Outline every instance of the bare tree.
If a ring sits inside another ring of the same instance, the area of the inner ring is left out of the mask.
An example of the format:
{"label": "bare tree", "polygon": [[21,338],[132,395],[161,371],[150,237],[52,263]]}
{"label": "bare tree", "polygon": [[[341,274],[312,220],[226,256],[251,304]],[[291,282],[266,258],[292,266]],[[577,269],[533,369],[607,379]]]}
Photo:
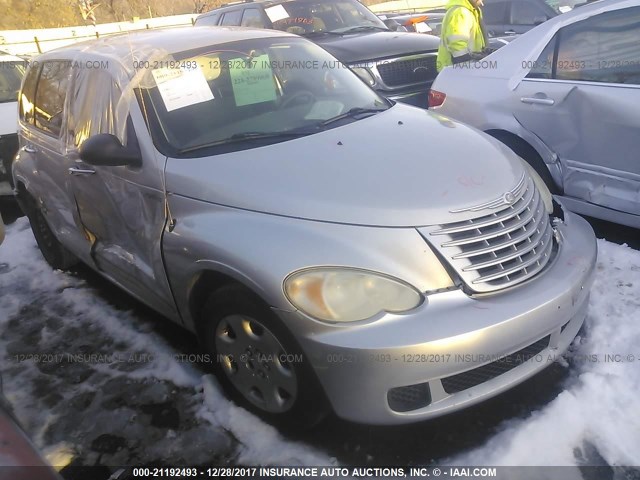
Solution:
{"label": "bare tree", "polygon": [[206,0],[195,0],[193,1],[194,5],[193,13],[197,13],[199,14],[204,12],[208,10],[207,5],[208,5]]}

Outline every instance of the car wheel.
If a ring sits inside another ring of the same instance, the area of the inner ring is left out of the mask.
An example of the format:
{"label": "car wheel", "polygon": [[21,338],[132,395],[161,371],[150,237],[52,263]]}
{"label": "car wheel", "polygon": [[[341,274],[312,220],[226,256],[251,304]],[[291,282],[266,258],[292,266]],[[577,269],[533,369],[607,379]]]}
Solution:
{"label": "car wheel", "polygon": [[35,238],[38,246],[43,256],[49,265],[55,269],[65,270],[78,263],[78,259],[59,242],[52,231],[40,209],[32,206],[27,215]]}
{"label": "car wheel", "polygon": [[204,306],[202,318],[202,341],[204,348],[212,355],[216,375],[229,397],[237,403],[270,422],[291,429],[306,429],[318,424],[327,413],[327,402],[316,378],[315,374],[294,338],[265,303],[246,288],[235,284],[220,289],[209,296]]}

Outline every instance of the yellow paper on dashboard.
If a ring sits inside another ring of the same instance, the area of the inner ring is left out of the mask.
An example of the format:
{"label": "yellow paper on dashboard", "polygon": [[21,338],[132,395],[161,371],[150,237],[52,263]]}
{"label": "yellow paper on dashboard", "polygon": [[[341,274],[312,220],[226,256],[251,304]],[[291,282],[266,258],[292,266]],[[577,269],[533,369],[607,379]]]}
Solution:
{"label": "yellow paper on dashboard", "polygon": [[274,75],[270,65],[269,55],[265,54],[245,60],[237,59],[229,61],[229,69],[236,106],[243,106],[276,100],[277,96],[277,88],[274,79]]}

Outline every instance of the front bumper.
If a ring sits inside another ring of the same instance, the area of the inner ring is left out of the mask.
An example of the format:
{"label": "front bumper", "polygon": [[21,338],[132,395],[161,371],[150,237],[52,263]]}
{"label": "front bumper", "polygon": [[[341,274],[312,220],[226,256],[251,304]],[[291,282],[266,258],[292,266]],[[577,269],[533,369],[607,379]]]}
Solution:
{"label": "front bumper", "polygon": [[[467,407],[509,389],[550,365],[556,357],[565,351],[575,337],[585,318],[597,252],[595,238],[589,224],[580,217],[566,212],[564,223],[557,226],[559,250],[553,262],[544,272],[525,283],[505,291],[473,298],[459,290],[431,295],[420,307],[406,315],[386,315],[377,321],[362,325],[338,327],[319,333],[298,336],[299,341],[337,415],[348,420],[370,424],[402,424],[432,418]],[[534,348],[532,358],[505,369],[494,369],[495,376],[485,374],[506,357],[511,361],[522,353],[530,353]],[[309,320],[298,312],[278,312],[289,325]],[[406,410],[398,407],[398,398],[419,404],[418,408]],[[484,372],[481,383],[470,381],[480,372]],[[451,376],[458,384],[458,389],[452,389],[451,382]],[[400,397],[391,397],[390,392],[400,392]]]}

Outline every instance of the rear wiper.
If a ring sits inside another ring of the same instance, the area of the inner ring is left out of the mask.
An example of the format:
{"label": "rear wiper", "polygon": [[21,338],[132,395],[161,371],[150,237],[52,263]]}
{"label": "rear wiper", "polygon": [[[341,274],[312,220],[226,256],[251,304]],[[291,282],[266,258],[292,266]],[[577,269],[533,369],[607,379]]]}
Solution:
{"label": "rear wiper", "polygon": [[343,34],[355,33],[361,31],[374,30],[385,31],[389,31],[389,29],[385,27],[376,26],[372,25],[360,25],[362,26],[353,27],[349,29],[339,32]]}
{"label": "rear wiper", "polygon": [[339,115],[330,118],[320,123],[322,126],[326,126],[330,124],[341,120],[346,118],[355,117],[359,115],[368,114],[375,114],[387,110],[387,108],[369,108],[355,107]]}
{"label": "rear wiper", "polygon": [[285,138],[293,138],[305,136],[319,132],[317,128],[313,130],[296,130],[276,132],[246,132],[234,134],[227,138],[208,143],[183,148],[177,153],[187,153],[198,150],[211,147],[254,140]]}

